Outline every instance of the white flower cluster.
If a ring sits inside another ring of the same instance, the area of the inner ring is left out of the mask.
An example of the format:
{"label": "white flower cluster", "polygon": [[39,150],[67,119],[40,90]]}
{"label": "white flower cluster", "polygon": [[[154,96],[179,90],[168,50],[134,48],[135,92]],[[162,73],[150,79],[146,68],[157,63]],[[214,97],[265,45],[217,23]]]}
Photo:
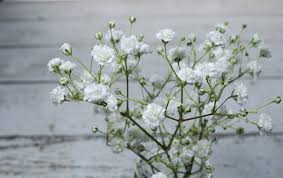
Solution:
{"label": "white flower cluster", "polygon": [[91,53],[92,56],[95,61],[100,65],[110,64],[114,59],[115,57],[115,53],[113,49],[105,45],[95,45],[92,50]]}
{"label": "white flower cluster", "polygon": [[156,38],[165,42],[169,42],[173,40],[175,37],[176,33],[171,29],[162,29],[164,30],[160,30],[157,34],[156,32]]}
{"label": "white flower cluster", "polygon": [[151,128],[155,128],[158,127],[164,118],[165,110],[164,108],[154,103],[150,103],[152,104],[148,104],[146,108],[142,114],[142,117],[147,127]]}
{"label": "white flower cluster", "polygon": [[105,101],[107,104],[106,108],[107,108],[111,111],[115,111],[117,108],[117,100],[115,96],[110,94],[108,86],[101,84],[100,84],[93,83],[85,87],[84,92],[84,99],[85,101],[93,103]]}
{"label": "white flower cluster", "polygon": [[142,54],[146,54],[150,52],[150,48],[149,45],[139,41],[136,36],[133,35],[129,37],[122,37],[120,45],[121,48],[125,53],[133,55]]}
{"label": "white flower cluster", "polygon": [[53,89],[50,93],[50,97],[53,103],[56,104],[60,104],[64,101],[67,94],[66,89],[61,87],[62,86],[57,86],[57,87]]}
{"label": "white flower cluster", "polygon": [[[47,63],[48,70],[58,76],[58,86],[50,92],[50,97],[53,103],[57,105],[67,101],[86,102],[93,106],[95,112],[105,115],[106,127],[101,130],[97,124],[91,129],[93,133],[102,133],[107,135],[107,143],[115,153],[119,153],[126,149],[131,151],[140,157],[137,164],[135,177],[166,178],[172,176],[192,177],[192,170],[200,170],[196,175],[200,177],[212,177],[213,168],[209,161],[214,140],[211,136],[217,132],[219,127],[225,129],[233,128],[236,134],[243,134],[245,129],[234,124],[243,121],[257,126],[261,135],[267,135],[272,129],[272,120],[268,114],[261,114],[256,123],[248,117],[252,114],[259,113],[260,109],[273,103],[280,104],[281,98],[277,97],[261,107],[254,109],[248,107],[248,89],[244,83],[237,81],[248,74],[256,79],[262,72],[264,60],[271,57],[271,51],[266,47],[261,38],[257,33],[252,36],[248,42],[241,39],[241,34],[229,34],[228,23],[220,23],[215,25],[213,30],[207,33],[203,42],[193,32],[185,37],[177,39],[176,34],[172,29],[162,29],[154,35],[162,46],[157,48],[157,53],[169,69],[167,73],[158,74],[156,70],[152,72],[148,71],[150,67],[144,72],[140,66],[145,55],[150,56],[153,48],[146,43],[142,34],[137,35],[132,27],[137,20],[134,16],[129,17],[130,29],[128,34],[117,28],[114,21],[108,22],[106,33],[98,32],[95,35],[97,42],[90,51],[91,60],[87,62],[79,59],[69,43],[65,43],[60,47],[61,52],[68,60],[57,58],[52,59]],[[247,25],[243,25],[241,31],[245,29]],[[234,106],[231,102],[239,104]],[[121,81],[125,81],[122,87]],[[93,62],[98,65],[94,66]]]}

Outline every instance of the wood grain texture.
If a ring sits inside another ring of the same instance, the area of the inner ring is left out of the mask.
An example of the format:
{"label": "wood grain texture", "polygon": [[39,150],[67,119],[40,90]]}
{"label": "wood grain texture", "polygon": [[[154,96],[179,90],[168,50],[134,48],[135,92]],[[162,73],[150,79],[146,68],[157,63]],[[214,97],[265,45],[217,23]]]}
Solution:
{"label": "wood grain texture", "polygon": [[[18,178],[22,177],[53,178],[71,177],[88,178],[100,178],[104,177],[111,178],[128,178],[132,177],[132,172],[134,168],[135,157],[130,152],[126,151],[119,155],[111,153],[111,149],[105,146],[104,139],[99,138],[97,139],[83,139],[70,142],[64,141],[58,143],[40,146],[25,147],[21,147],[2,150],[0,156],[0,177]],[[214,148],[214,154],[211,161],[215,166],[215,177],[244,178],[278,178],[278,175],[283,175],[282,168],[282,137],[275,136],[271,137],[261,137],[238,138],[230,138],[220,139]],[[18,143],[22,144],[26,142],[37,142],[29,139],[23,140],[0,140],[0,144],[3,142],[9,142],[9,144]]]}
{"label": "wood grain texture", "polygon": [[[150,43],[154,49],[159,45],[155,40],[154,35],[158,29],[168,27],[174,29],[180,37],[193,31],[203,39],[206,32],[212,29],[215,23],[229,21],[231,25],[231,32],[237,32],[243,23],[248,24],[247,33],[242,37],[247,41],[253,33],[257,32],[264,37],[265,42],[272,49],[273,59],[266,62],[263,75],[255,85],[251,84],[251,79],[244,78],[249,87],[249,107],[255,107],[278,95],[283,96],[283,64],[282,60],[283,24],[283,0],[277,0],[186,0],[145,0],[141,1],[125,0],[10,0],[4,0],[0,5],[0,178],[127,178],[131,178],[136,157],[127,151],[120,155],[112,154],[110,148],[105,146],[103,135],[90,135],[91,125],[96,124],[103,128],[105,127],[103,116],[94,114],[92,105],[87,103],[68,103],[55,107],[50,101],[48,93],[56,84],[56,78],[47,72],[46,63],[55,56],[63,57],[58,49],[63,42],[70,42],[74,48],[74,53],[87,63],[90,57],[90,48],[95,44],[94,35],[96,31],[106,31],[106,22],[112,19],[116,21],[119,28],[128,29],[127,19],[129,15],[137,15],[138,21],[134,30],[145,35],[145,41]],[[212,161],[215,166],[215,178],[280,178],[283,174],[282,168],[283,162],[282,151],[283,147],[282,126],[282,104],[265,109],[273,117],[273,135],[268,137],[260,137],[256,134],[257,129],[253,127],[246,127],[247,133],[243,138],[235,137],[231,131],[215,145]],[[167,69],[164,63],[155,54],[142,60],[142,65],[145,69],[144,73],[148,76],[154,73],[164,74]],[[131,95],[138,96],[139,89],[131,82]],[[219,129],[218,134],[226,133]],[[257,120],[256,116],[250,119]]]}

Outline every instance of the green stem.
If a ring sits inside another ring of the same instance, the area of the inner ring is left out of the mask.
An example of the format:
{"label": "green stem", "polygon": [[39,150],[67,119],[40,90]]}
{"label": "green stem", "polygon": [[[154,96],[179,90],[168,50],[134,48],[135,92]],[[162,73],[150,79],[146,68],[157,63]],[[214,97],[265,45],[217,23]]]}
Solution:
{"label": "green stem", "polygon": [[175,71],[168,57],[167,52],[167,47],[165,42],[164,44],[164,48],[165,58],[168,64],[176,77],[179,81],[179,82],[183,82],[181,80]]}
{"label": "green stem", "polygon": [[80,59],[71,55],[71,57],[77,61],[89,74],[93,77],[94,80],[95,78],[95,77],[92,73],[87,66],[84,65]]}

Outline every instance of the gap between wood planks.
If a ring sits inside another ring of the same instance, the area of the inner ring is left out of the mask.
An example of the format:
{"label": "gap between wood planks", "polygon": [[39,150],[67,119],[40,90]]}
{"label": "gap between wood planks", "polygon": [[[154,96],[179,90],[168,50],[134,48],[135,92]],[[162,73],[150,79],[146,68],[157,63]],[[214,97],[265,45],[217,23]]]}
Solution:
{"label": "gap between wood planks", "polygon": [[[90,134],[82,134],[80,135],[0,135],[0,142],[1,142],[5,141],[6,143],[19,141],[21,140],[30,141],[30,143],[21,143],[23,144],[14,143],[0,146],[0,150],[18,149],[30,147],[34,147],[43,148],[50,145],[66,143],[71,142],[86,141],[90,140],[105,139],[105,135],[96,134],[98,135]],[[260,136],[258,132],[249,132],[251,133],[246,133],[240,136],[234,133],[223,133],[215,134],[215,137],[219,139],[223,139],[227,138],[236,137],[243,138]],[[283,132],[277,132],[269,134],[269,137],[283,136]]]}

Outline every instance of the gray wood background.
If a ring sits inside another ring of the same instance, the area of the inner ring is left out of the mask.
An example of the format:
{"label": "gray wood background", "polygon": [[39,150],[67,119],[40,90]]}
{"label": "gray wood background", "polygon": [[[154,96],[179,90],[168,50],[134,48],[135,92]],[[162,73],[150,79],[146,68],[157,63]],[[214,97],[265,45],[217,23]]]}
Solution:
{"label": "gray wood background", "polygon": [[[62,42],[70,42],[74,48],[74,53],[88,61],[91,46],[95,43],[94,34],[98,31],[105,31],[107,20],[116,20],[120,28],[127,28],[128,24],[127,19],[129,15],[137,15],[138,21],[136,28],[145,35],[146,41],[154,46],[158,45],[154,40],[154,34],[158,29],[166,27],[172,28],[180,35],[194,32],[199,35],[204,35],[217,22],[230,21],[232,31],[237,32],[243,22],[249,25],[245,38],[256,32],[263,36],[266,42],[273,51],[273,58],[266,63],[265,70],[262,76],[255,85],[246,79],[249,84],[250,102],[251,107],[269,100],[273,96],[279,95],[283,96],[283,61],[282,57],[283,45],[283,0],[277,0],[150,0],[137,1],[131,0],[84,0],[80,1],[70,0],[5,0],[0,3],[0,177],[7,178],[96,178],[124,178],[131,177],[134,165],[135,157],[127,151],[119,155],[111,153],[110,148],[106,147],[102,136],[91,134],[90,130],[93,123],[103,124],[103,117],[94,114],[91,106],[87,104],[68,103],[58,107],[53,106],[49,99],[49,90],[56,86],[55,78],[46,70],[46,64],[52,57],[60,56],[58,48]],[[271,136],[261,138],[254,127],[248,127],[246,136],[240,137],[236,136],[231,133],[225,134],[215,147],[212,162],[216,165],[215,178],[278,178],[283,177],[283,134],[282,104],[266,109],[273,117],[274,128]],[[155,59],[147,58],[142,62],[148,71],[161,73],[166,70],[161,61]]]}

